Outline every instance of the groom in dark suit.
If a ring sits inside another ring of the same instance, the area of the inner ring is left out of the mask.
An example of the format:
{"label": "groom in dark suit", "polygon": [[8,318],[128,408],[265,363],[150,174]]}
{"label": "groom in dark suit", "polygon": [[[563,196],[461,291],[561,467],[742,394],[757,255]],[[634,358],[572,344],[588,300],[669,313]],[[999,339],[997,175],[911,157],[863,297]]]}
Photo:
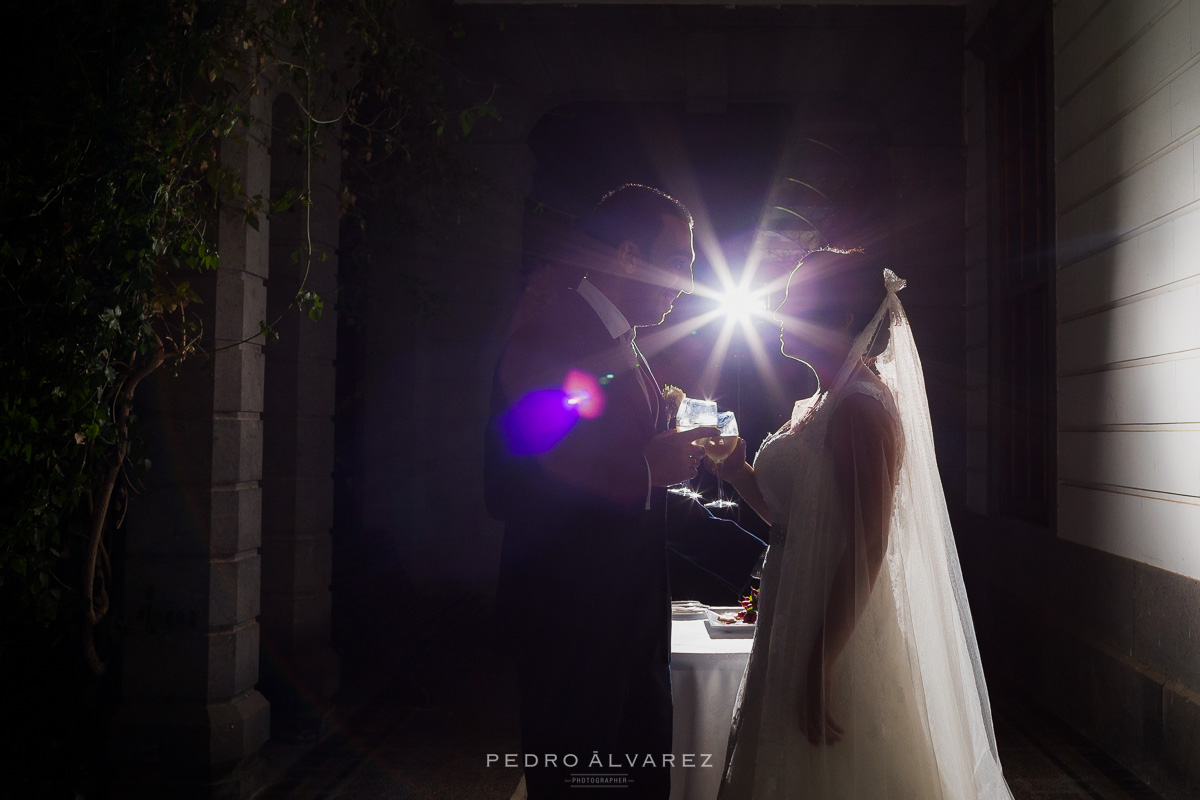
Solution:
{"label": "groom in dark suit", "polygon": [[626,185],[607,195],[580,228],[576,260],[581,260],[588,276],[551,294],[511,336],[497,365],[488,434],[486,488],[490,513],[506,522],[497,606],[517,667],[520,693],[522,750],[530,800],[577,795],[570,789],[598,776],[627,787],[621,796],[665,800],[669,793],[669,769],[662,756],[671,753],[670,616],[664,534],[664,487],[694,476],[702,450],[691,441],[717,432],[713,428],[669,433],[659,387],[634,340],[634,327],[661,324],[679,293],[692,290],[692,217],[678,201],[648,186]]}

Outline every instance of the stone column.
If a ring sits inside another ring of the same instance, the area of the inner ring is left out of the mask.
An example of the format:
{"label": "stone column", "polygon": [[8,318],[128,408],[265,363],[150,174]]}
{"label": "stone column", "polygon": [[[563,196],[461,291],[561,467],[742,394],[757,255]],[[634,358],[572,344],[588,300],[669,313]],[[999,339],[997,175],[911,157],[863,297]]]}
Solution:
{"label": "stone column", "polygon": [[[246,798],[261,786],[264,770],[257,753],[270,735],[269,703],[255,688],[258,679],[261,499],[263,360],[259,340],[252,341],[265,314],[267,220],[256,230],[246,225],[241,211],[221,214],[219,229],[220,268],[212,275],[185,275],[203,298],[204,342],[212,361],[194,356],[174,378],[169,367],[160,370],[138,409],[153,465],[130,509],[124,537],[122,624],[119,704],[112,728],[112,755],[116,768],[117,797]],[[261,95],[251,100],[256,121],[241,142],[225,141],[221,160],[238,171],[250,195],[267,192],[269,169],[265,137],[270,125],[270,107]]]}
{"label": "stone column", "polygon": [[[323,128],[324,144],[319,157],[307,159],[287,142],[302,122],[293,99],[283,95],[275,102],[271,168],[271,197],[278,198],[291,188],[311,193],[311,207],[299,202],[274,216],[270,236],[270,276],[267,287],[267,319],[273,322],[280,339],[266,348],[266,382],[264,407],[262,646],[260,664],[263,692],[272,703],[272,727],[276,739],[287,741],[312,740],[321,734],[327,703],[339,685],[340,661],[330,648],[331,592],[331,530],[333,522],[333,461],[336,329],[337,249],[339,220],[340,146],[335,128]],[[318,320],[311,320],[295,303],[300,290],[315,291],[326,304]]]}

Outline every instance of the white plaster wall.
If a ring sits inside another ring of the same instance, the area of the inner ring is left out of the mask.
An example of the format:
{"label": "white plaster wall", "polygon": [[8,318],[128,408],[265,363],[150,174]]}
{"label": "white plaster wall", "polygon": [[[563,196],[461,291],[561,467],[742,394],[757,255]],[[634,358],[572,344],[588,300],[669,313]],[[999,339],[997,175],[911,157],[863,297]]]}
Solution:
{"label": "white plaster wall", "polygon": [[1058,534],[1063,538],[1200,579],[1200,0],[1063,0],[1055,7],[1055,53],[1059,474]]}

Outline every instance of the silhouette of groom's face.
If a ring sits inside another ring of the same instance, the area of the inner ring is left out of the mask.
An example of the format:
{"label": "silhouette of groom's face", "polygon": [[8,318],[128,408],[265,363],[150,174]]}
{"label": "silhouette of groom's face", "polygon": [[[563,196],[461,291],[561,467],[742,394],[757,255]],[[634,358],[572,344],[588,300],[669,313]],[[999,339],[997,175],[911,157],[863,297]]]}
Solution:
{"label": "silhouette of groom's face", "polygon": [[629,277],[640,282],[634,305],[626,315],[634,326],[659,325],[671,311],[675,300],[683,293],[691,293],[693,286],[692,266],[695,258],[691,228],[686,221],[675,216],[664,213],[660,230],[647,252],[633,245],[632,266]]}

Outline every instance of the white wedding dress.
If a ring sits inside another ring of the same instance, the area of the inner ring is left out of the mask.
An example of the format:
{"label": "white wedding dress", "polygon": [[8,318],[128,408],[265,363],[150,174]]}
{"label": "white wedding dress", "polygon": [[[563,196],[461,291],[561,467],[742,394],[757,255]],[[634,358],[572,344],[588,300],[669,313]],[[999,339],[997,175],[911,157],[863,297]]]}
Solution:
{"label": "white wedding dress", "polygon": [[[997,757],[988,698],[937,467],[919,358],[896,293],[904,283],[886,270],[887,299],[854,346],[831,390],[797,405],[790,424],[764,442],[753,464],[759,485],[773,515],[769,550],[761,579],[759,624],[735,709],[720,800],[851,800],[1012,800]],[[854,581],[861,614],[850,640],[834,664],[832,715],[845,731],[840,742],[813,746],[804,732],[807,659],[822,625],[832,579],[849,537],[825,432],[839,403],[859,392],[880,400],[893,422],[900,455],[885,559],[872,590],[863,579]],[[891,334],[887,349],[876,361],[881,383],[865,373],[861,363],[882,325]]]}

